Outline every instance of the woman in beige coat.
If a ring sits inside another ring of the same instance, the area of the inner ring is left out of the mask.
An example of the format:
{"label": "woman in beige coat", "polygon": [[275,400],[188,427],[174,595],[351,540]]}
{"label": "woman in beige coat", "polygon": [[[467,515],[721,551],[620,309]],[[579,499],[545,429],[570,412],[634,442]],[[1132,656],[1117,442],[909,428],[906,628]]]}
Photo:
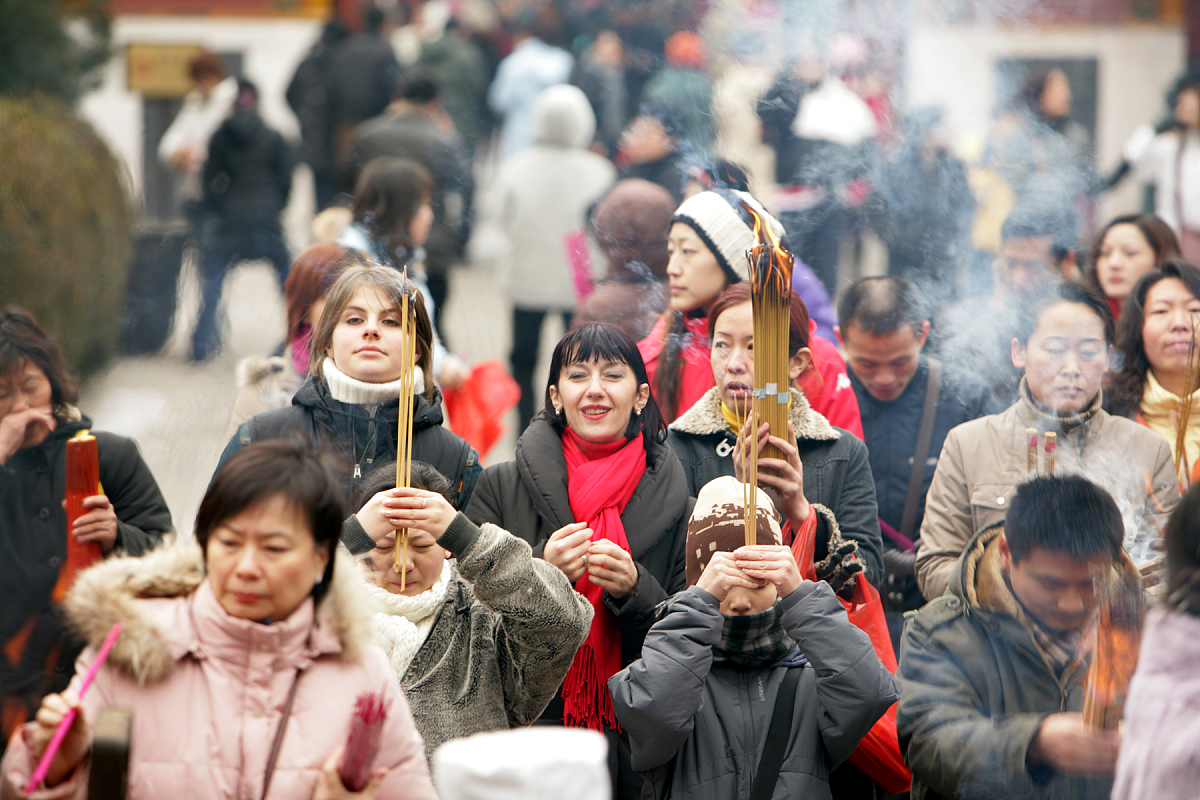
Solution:
{"label": "woman in beige coat", "polygon": [[[1130,420],[1111,416],[1103,410],[1101,384],[1107,372],[1115,328],[1106,301],[1094,290],[1075,283],[1063,283],[1033,298],[1022,316],[1024,327],[1012,344],[1013,365],[1025,372],[1018,401],[1006,411],[964,423],[948,434],[929,492],[916,565],[918,585],[928,600],[945,593],[954,565],[970,538],[982,527],[1003,519],[1016,487],[1034,474],[1081,473],[1106,489],[1117,501],[1125,522],[1125,548],[1138,564],[1146,561],[1150,542],[1159,538],[1168,514],[1180,498],[1167,440]],[[1045,447],[1047,432],[1056,434],[1057,448]],[[1031,429],[1037,434],[1031,447],[1026,440]]]}
{"label": "woman in beige coat", "polygon": [[[127,797],[131,800],[243,800],[331,800],[356,797],[437,800],[424,759],[423,742],[385,656],[367,640],[367,619],[358,617],[365,603],[351,591],[362,582],[334,567],[334,554],[344,515],[343,488],[330,459],[302,443],[278,440],[249,445],[221,469],[202,501],[195,526],[196,541],[181,541],[141,558],[111,559],[84,573],[67,599],[68,615],[93,645],[81,657],[77,676],[65,693],[46,696],[35,720],[13,736],[4,759],[0,798],[17,799],[60,720],[72,705],[81,710],[33,798],[86,798],[93,723],[100,708],[119,705],[133,711]],[[357,794],[346,790],[337,769],[357,697],[363,692],[375,692],[390,706],[366,787]],[[124,624],[119,639],[81,703],[78,698],[81,676],[96,656],[95,647],[118,621]]]}

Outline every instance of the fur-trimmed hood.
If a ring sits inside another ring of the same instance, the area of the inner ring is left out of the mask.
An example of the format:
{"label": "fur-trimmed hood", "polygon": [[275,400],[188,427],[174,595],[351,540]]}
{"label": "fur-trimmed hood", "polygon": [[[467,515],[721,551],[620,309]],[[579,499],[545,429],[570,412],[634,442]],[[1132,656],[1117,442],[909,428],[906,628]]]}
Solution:
{"label": "fur-trimmed hood", "polygon": [[[713,387],[685,413],[670,425],[671,429],[696,435],[712,435],[729,431],[729,426],[721,412],[721,402],[718,389]],[[792,387],[790,391],[791,400],[789,418],[798,440],[830,441],[838,439],[841,434],[819,413],[812,409],[802,392]]]}
{"label": "fur-trimmed hood", "polygon": [[[123,631],[107,663],[142,684],[157,682],[169,675],[178,659],[199,649],[195,628],[186,604],[146,602],[155,599],[188,598],[206,581],[206,569],[199,544],[193,539],[174,538],[143,557],[121,557],[109,559],[81,573],[66,599],[65,608],[70,623],[91,646],[98,646],[115,623],[123,622]],[[358,662],[369,639],[369,619],[361,594],[361,579],[355,574],[351,555],[335,549],[334,577],[316,613],[316,623],[310,631],[304,653],[306,659],[333,653],[343,661]]]}

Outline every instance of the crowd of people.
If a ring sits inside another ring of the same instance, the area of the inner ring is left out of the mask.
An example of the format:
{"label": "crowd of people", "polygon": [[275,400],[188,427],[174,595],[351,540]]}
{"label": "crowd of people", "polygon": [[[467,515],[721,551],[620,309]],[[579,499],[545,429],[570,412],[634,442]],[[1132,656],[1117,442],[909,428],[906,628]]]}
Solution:
{"label": "crowd of people", "polygon": [[[68,450],[93,427],[54,336],[22,308],[0,309],[0,691],[4,741],[0,798],[18,798],[49,749],[55,749],[33,798],[83,798],[104,766],[97,718],[114,705],[132,710],[127,797],[451,798],[439,756],[492,731],[588,729],[606,754],[602,797],[677,798],[1187,798],[1197,783],[1194,645],[1200,611],[1200,360],[1195,329],[1200,300],[1189,143],[1200,129],[1200,80],[1182,79],[1171,96],[1173,124],[1135,134],[1116,173],[1102,178],[1071,108],[1071,84],[1062,70],[1038,72],[999,116],[981,163],[968,166],[951,153],[940,109],[921,109],[897,123],[863,41],[838,33],[823,53],[804,48],[754,97],[762,138],[776,153],[774,176],[755,175],[725,156],[706,23],[634,3],[571,17],[554,4],[503,13],[489,25],[435,0],[332,19],[297,68],[286,97],[301,124],[298,150],[261,120],[256,87],[205,52],[190,64],[195,86],[158,154],[176,170],[203,281],[191,358],[204,362],[222,349],[221,281],[238,260],[270,259],[282,285],[288,318],[275,354],[243,361],[229,431],[192,529],[177,538],[168,505],[133,440],[97,430],[98,486],[68,518]],[[470,374],[444,316],[451,270],[468,258],[477,219],[493,222],[512,310],[512,373],[521,390],[514,458],[483,467],[479,450],[446,425],[442,396]],[[1122,592],[1151,602],[1121,726],[1092,720],[1095,610]],[[770,238],[796,257],[787,301],[786,386],[755,380],[755,293],[747,251]],[[297,158],[311,169],[318,206],[311,245],[292,260],[280,224]],[[1096,223],[1096,197],[1130,171],[1157,183],[1156,208]],[[888,247],[888,274],[846,280],[844,249],[867,227]],[[346,751],[364,692],[386,707],[372,754]],[[570,769],[542,768],[518,796],[575,796]],[[535,375],[545,319],[564,320],[546,375]],[[764,397],[788,408],[776,429],[753,412]],[[346,763],[365,758],[364,784],[349,785]],[[509,797],[484,776],[472,797]],[[538,757],[554,759],[554,739],[539,735]]]}

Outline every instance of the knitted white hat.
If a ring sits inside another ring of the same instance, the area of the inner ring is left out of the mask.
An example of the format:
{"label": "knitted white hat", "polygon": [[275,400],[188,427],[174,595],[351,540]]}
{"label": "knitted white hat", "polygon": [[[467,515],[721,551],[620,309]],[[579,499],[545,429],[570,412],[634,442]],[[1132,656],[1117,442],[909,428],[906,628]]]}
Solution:
{"label": "knitted white hat", "polygon": [[735,204],[745,202],[766,220],[778,237],[784,232],[782,226],[750,193],[733,190],[717,190],[702,192],[684,201],[673,215],[671,222],[682,222],[692,228],[712,252],[728,275],[739,281],[750,277],[746,253],[756,243],[750,221]]}
{"label": "knitted white hat", "polygon": [[611,784],[607,764],[608,745],[604,736],[596,731],[550,726],[535,727],[477,734],[448,742],[435,751],[432,760],[432,777],[442,800],[607,800],[611,797]]}

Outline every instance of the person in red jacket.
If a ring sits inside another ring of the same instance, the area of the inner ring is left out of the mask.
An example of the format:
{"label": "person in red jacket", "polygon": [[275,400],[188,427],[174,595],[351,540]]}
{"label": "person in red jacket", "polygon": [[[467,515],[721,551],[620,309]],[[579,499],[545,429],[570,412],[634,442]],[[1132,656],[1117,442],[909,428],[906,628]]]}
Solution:
{"label": "person in red jacket", "polygon": [[[713,387],[707,313],[724,289],[749,277],[746,251],[756,243],[747,213],[741,207],[742,202],[752,206],[780,236],[783,228],[749,193],[731,190],[713,190],[700,193],[684,201],[672,217],[667,246],[669,257],[667,272],[670,284],[669,308],[639,345],[649,375],[651,387],[668,423],[679,417]],[[834,425],[846,429],[861,439],[863,432],[857,400],[849,380],[844,361],[832,343],[813,335],[812,344],[814,370],[809,370],[802,387],[812,407]]]}

